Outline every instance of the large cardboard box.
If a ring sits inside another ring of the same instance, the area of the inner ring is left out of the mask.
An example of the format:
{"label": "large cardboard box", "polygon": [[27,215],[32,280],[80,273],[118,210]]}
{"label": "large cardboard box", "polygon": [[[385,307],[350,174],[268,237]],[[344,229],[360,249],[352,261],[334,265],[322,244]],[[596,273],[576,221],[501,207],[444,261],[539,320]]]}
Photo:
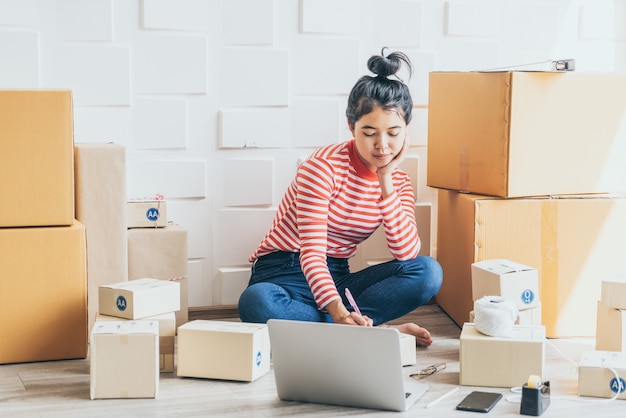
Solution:
{"label": "large cardboard box", "polygon": [[267,373],[270,368],[270,343],[268,330],[266,324],[260,324],[220,321],[195,320],[185,324],[178,329],[177,364],[177,376],[243,381],[253,381]]}
{"label": "large cardboard box", "polygon": [[538,275],[536,269],[510,260],[493,259],[476,262],[472,264],[472,295],[474,302],[484,296],[501,296],[511,300],[515,304],[518,309],[527,309],[540,306]]}
{"label": "large cardboard box", "polygon": [[545,327],[514,326],[510,337],[493,337],[485,335],[476,330],[474,324],[464,323],[460,338],[459,367],[459,381],[460,385],[496,387],[517,387],[528,381],[530,375],[543,376],[545,357]]}
{"label": "large cardboard box", "polygon": [[96,321],[92,330],[90,340],[90,399],[131,398],[157,398],[159,383],[159,326],[157,321]]}
{"label": "large cardboard box", "polygon": [[74,219],[73,133],[72,93],[68,90],[0,90],[0,227],[35,226],[71,226]]}
{"label": "large cardboard box", "polygon": [[427,186],[505,197],[626,191],[626,165],[621,160],[626,151],[626,73],[532,72],[432,72],[429,79],[428,134],[428,159]]}
{"label": "large cardboard box", "polygon": [[[583,354],[579,363],[578,374],[578,388],[580,396],[585,396],[605,398],[612,398],[620,392],[616,399],[626,399],[626,389],[625,385],[626,377],[626,359],[623,353],[604,351],[590,351]],[[617,378],[611,368],[618,374]]]}
{"label": "large cardboard box", "polygon": [[62,359],[85,358],[87,354],[88,333],[87,326],[87,313],[85,227],[77,221],[70,227],[0,228],[0,294],[2,298],[0,305],[0,363],[11,363]]}
{"label": "large cardboard box", "polygon": [[596,343],[595,348],[599,351],[615,351],[619,352],[626,351],[626,310],[610,308],[608,308],[598,300],[597,309]]}
{"label": "large cardboard box", "polygon": [[92,328],[95,315],[98,311],[98,289],[100,285],[120,282],[128,280],[128,253],[126,231],[126,168],[125,150],[123,146],[111,143],[80,143],[75,145],[75,170],[76,218],[86,227],[88,267],[88,307],[89,329]]}
{"label": "large cardboard box", "polygon": [[626,270],[626,198],[613,196],[571,196],[506,199],[440,190],[438,196],[438,235],[437,258],[443,268],[444,280],[436,299],[439,305],[461,326],[473,308],[471,276],[471,263],[494,258],[510,259],[537,268],[542,306],[542,321],[548,337],[595,336],[596,304],[600,297],[601,281],[612,273]]}
{"label": "large cardboard box", "polygon": [[180,284],[175,281],[169,281],[150,278],[142,278],[129,281],[99,286],[99,301],[100,313],[127,319],[140,319],[160,314],[179,311],[180,307]]}

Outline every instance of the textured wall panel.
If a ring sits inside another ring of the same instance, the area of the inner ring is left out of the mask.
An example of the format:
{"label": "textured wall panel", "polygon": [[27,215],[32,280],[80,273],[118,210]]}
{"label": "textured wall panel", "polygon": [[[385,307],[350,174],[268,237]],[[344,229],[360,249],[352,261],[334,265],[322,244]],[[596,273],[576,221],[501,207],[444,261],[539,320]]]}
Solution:
{"label": "textured wall panel", "polygon": [[48,71],[43,71],[44,87],[69,88],[73,90],[74,105],[130,105],[130,55],[128,47],[101,46],[95,45],[58,45],[52,51],[51,55],[47,55],[45,64]]}
{"label": "textured wall panel", "polygon": [[287,106],[289,99],[289,54],[287,50],[253,49],[245,49],[227,48],[219,51],[218,90],[218,102],[221,107],[238,106]]}
{"label": "textured wall panel", "polygon": [[[357,0],[301,0],[301,31],[305,33],[358,34],[360,29],[361,22],[360,18],[361,6],[364,2]],[[332,13],[328,12],[332,9]]]}
{"label": "textured wall panel", "polygon": [[88,1],[80,0],[56,0],[57,12],[57,32],[59,40],[98,41],[109,41],[113,40],[113,6],[111,0],[92,0]]}
{"label": "textured wall panel", "polygon": [[0,88],[35,88],[39,87],[39,34],[35,32],[18,32],[0,31]]}
{"label": "textured wall panel", "polygon": [[409,125],[408,129],[409,141],[410,145],[415,146],[427,146],[428,140],[428,108],[414,108],[412,112],[412,119]]}
{"label": "textured wall panel", "polygon": [[132,145],[133,125],[132,112],[130,107],[96,107],[74,106],[74,136],[76,142],[113,142],[123,145],[128,148]]}
{"label": "textured wall panel", "polygon": [[217,279],[220,290],[220,299],[219,304],[224,305],[236,305],[242,292],[246,288],[250,278],[250,266],[235,268],[224,267],[219,269],[219,273]]}
{"label": "textured wall panel", "polygon": [[167,201],[167,211],[168,221],[172,221],[184,227],[188,232],[188,241],[189,245],[188,252],[189,259],[203,258],[210,254],[212,246],[212,230],[211,226],[212,210],[212,206],[208,199],[186,199],[184,200],[171,200]]}
{"label": "textured wall panel", "polygon": [[411,150],[407,150],[407,154],[401,164],[399,168],[408,174],[410,177],[414,195],[416,200],[419,200],[418,191],[418,175],[419,159],[417,155],[412,154]]}
{"label": "textured wall panel", "polygon": [[128,189],[129,197],[153,197],[161,193],[166,199],[179,198],[203,198],[207,196],[206,183],[206,162],[197,160],[185,161],[177,161],[173,159],[154,161],[141,160],[129,157],[128,162]]}
{"label": "textured wall panel", "polygon": [[0,2],[0,25],[25,26],[37,26],[40,22],[40,0],[4,0]]}
{"label": "textured wall panel", "polygon": [[537,49],[550,49],[556,45],[560,27],[558,8],[556,4],[518,4],[513,4],[513,27],[511,31],[513,39],[513,44],[516,48]]}
{"label": "textured wall panel", "polygon": [[371,4],[371,8],[368,13],[364,14],[365,24],[364,22],[363,36],[374,45],[379,47],[387,46],[396,48],[403,47],[417,46],[421,45],[422,19],[422,6],[421,2],[401,0],[374,0]]}
{"label": "textured wall panel", "polygon": [[234,45],[238,44],[247,45],[271,45],[274,41],[274,0],[228,0],[223,3],[223,21],[228,22],[223,28],[224,43],[227,45]]}
{"label": "textured wall panel", "polygon": [[221,210],[217,215],[215,226],[215,242],[220,244],[214,246],[215,262],[221,266],[240,266],[246,264],[249,257],[254,251],[268,231],[270,227],[275,214],[275,208],[264,210]]}
{"label": "textured wall panel", "polygon": [[456,0],[451,0],[446,3],[447,13],[446,19],[447,35],[454,36],[494,37],[499,35],[502,29],[501,6],[500,1],[478,1]]}
{"label": "textured wall panel", "polygon": [[613,38],[616,26],[614,18],[615,14],[615,6],[613,1],[598,1],[586,3],[579,8],[579,20],[580,24],[579,33],[580,39],[585,40],[597,40],[602,39],[607,40]]}
{"label": "textured wall panel", "polygon": [[339,101],[335,99],[317,99],[299,98],[294,100],[291,108],[292,128],[291,137],[292,145],[298,147],[317,147],[331,143],[338,142],[341,138],[341,129],[346,123],[345,111],[339,107]]}
{"label": "textured wall panel", "polygon": [[207,93],[207,36],[192,36],[142,35],[137,39],[133,53],[133,73],[134,87],[137,93],[175,93],[202,94]]}
{"label": "textured wall panel", "polygon": [[212,269],[207,259],[190,259],[188,265],[188,303],[190,307],[200,307],[213,305],[213,294],[212,289],[213,283],[211,279],[211,271]]}
{"label": "textured wall panel", "polygon": [[168,0],[142,0],[142,24],[144,28],[151,29],[199,30],[208,28],[209,8],[209,3],[205,0],[180,0],[176,1]]}
{"label": "textured wall panel", "polygon": [[268,206],[273,204],[273,160],[231,159],[226,159],[222,161],[223,167],[222,171],[223,175],[222,179],[223,185],[223,205],[227,207],[246,206]]}
{"label": "textured wall panel", "polygon": [[219,111],[220,135],[220,148],[242,148],[247,147],[270,148],[289,147],[290,143],[290,114],[287,108],[277,109],[224,109]]}
{"label": "textured wall panel", "polygon": [[133,143],[136,148],[141,149],[183,149],[187,146],[186,117],[186,103],[183,99],[175,100],[158,100],[136,99],[133,104],[134,139]]}

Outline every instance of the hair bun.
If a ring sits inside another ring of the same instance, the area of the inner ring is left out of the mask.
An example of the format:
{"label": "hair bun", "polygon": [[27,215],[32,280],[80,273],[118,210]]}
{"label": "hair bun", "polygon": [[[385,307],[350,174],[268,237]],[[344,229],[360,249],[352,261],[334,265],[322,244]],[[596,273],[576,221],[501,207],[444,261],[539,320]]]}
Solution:
{"label": "hair bun", "polygon": [[379,77],[387,77],[396,74],[399,70],[403,63],[407,64],[410,74],[412,71],[412,67],[409,59],[403,52],[393,52],[386,56],[384,54],[386,47],[381,50],[381,55],[375,55],[370,57],[367,63],[368,69]]}

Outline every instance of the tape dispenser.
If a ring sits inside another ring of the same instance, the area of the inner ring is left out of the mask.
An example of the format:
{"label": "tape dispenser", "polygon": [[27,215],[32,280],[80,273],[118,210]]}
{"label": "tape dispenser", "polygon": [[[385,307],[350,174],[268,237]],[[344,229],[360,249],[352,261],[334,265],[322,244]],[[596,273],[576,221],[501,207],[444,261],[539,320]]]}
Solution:
{"label": "tape dispenser", "polygon": [[550,404],[550,386],[549,381],[542,382],[541,377],[534,375],[530,375],[527,383],[522,386],[522,395],[520,409],[520,414],[534,416],[539,416],[543,414]]}

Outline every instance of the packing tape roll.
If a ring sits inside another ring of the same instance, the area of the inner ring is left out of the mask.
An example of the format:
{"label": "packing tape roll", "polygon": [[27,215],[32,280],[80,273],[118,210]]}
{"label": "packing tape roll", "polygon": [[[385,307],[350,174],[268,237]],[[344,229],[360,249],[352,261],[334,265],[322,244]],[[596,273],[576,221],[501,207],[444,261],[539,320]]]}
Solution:
{"label": "packing tape roll", "polygon": [[518,310],[514,303],[509,299],[499,296],[485,296],[474,302],[474,321],[476,329],[483,334],[496,337],[506,337],[511,335],[514,324],[518,316]]}
{"label": "packing tape roll", "polygon": [[542,383],[541,381],[541,377],[537,375],[530,375],[527,383],[527,387],[535,389],[540,387]]}

